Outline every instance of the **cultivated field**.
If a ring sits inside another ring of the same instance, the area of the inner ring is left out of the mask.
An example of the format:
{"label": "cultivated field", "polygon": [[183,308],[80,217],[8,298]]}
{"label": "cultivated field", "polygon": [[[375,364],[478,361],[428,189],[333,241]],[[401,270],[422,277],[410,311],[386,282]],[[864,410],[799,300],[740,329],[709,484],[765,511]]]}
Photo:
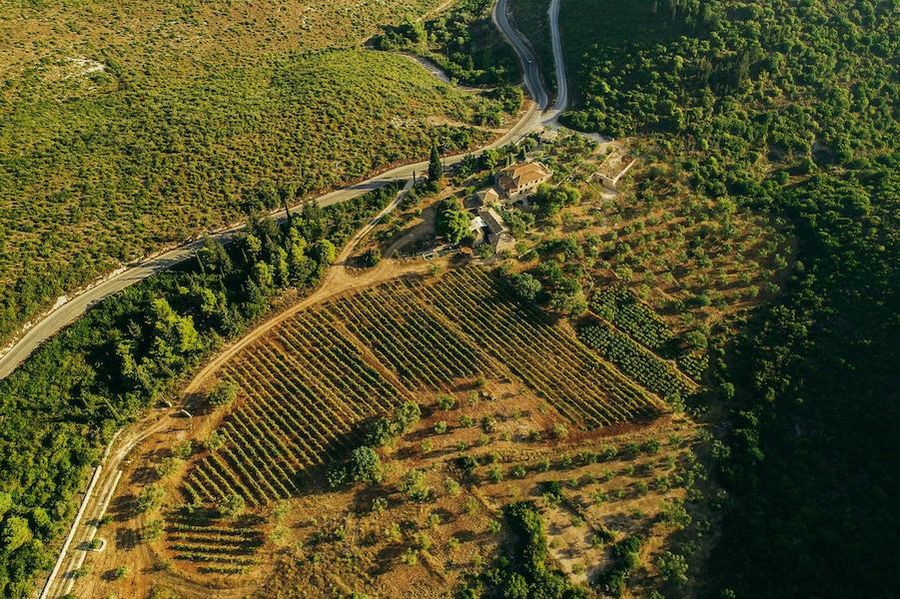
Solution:
{"label": "cultivated field", "polygon": [[239,386],[238,406],[220,429],[226,440],[225,449],[201,457],[188,476],[183,487],[188,501],[215,504],[231,494],[241,495],[249,505],[258,506],[296,494],[311,468],[335,461],[361,442],[355,434],[363,420],[388,412],[405,400],[414,400],[418,392],[453,389],[462,381],[485,379],[521,382],[573,425],[586,430],[649,417],[660,412],[663,404],[591,353],[567,331],[542,320],[540,316],[500,296],[492,278],[476,268],[446,273],[436,284],[402,279],[319,306],[280,326],[225,365],[219,377]]}
{"label": "cultivated field", "polygon": [[[116,538],[142,538],[146,543],[121,543],[96,566],[149,562],[164,566],[167,576],[129,575],[128,584],[140,589],[167,581],[183,591],[196,585],[249,589],[267,578],[278,560],[272,553],[294,545],[297,533],[283,522],[306,512],[312,501],[347,501],[344,495],[323,494],[325,469],[339,463],[364,442],[374,417],[393,413],[405,402],[415,402],[424,408],[429,429],[410,433],[381,452],[386,459],[396,451],[397,459],[445,463],[476,449],[511,452],[509,468],[527,491],[524,460],[535,470],[537,455],[556,447],[575,447],[580,443],[596,444],[611,435],[658,426],[659,416],[670,410],[661,396],[642,387],[580,342],[571,326],[551,322],[546,316],[507,297],[500,280],[478,267],[467,265],[437,276],[403,277],[313,306],[280,323],[223,364],[213,378],[237,387],[236,400],[228,407],[197,415],[179,443],[161,438],[147,446],[143,459],[156,465],[138,469],[125,496],[110,509],[123,524]],[[498,506],[508,502],[497,487]],[[421,442],[419,458],[409,452]],[[398,558],[375,560],[383,566]],[[277,586],[283,572],[271,581]]]}

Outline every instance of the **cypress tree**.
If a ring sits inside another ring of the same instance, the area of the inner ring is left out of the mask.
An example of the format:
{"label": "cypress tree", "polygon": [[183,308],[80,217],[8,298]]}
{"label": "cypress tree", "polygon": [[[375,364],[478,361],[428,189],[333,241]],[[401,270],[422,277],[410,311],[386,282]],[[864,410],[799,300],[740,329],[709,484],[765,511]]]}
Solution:
{"label": "cypress tree", "polygon": [[436,145],[432,145],[429,162],[428,173],[429,181],[436,186],[438,185],[443,175],[443,167],[440,155]]}

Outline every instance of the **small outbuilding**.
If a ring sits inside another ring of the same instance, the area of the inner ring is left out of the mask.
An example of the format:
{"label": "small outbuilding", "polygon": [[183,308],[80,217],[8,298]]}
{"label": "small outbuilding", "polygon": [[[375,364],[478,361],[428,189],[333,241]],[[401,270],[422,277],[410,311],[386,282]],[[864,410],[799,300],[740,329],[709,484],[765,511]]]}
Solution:
{"label": "small outbuilding", "polygon": [[487,208],[500,201],[500,196],[496,189],[492,187],[478,191],[474,195],[476,203],[478,208]]}
{"label": "small outbuilding", "polygon": [[515,248],[515,239],[510,233],[502,217],[492,208],[480,210],[478,218],[484,223],[484,230],[486,233],[487,242],[490,243],[495,253],[500,253],[506,251],[513,251]]}
{"label": "small outbuilding", "polygon": [[618,190],[618,184],[622,177],[637,163],[636,158],[628,154],[614,151],[605,157],[598,170],[595,174],[601,181],[605,185],[613,190]]}

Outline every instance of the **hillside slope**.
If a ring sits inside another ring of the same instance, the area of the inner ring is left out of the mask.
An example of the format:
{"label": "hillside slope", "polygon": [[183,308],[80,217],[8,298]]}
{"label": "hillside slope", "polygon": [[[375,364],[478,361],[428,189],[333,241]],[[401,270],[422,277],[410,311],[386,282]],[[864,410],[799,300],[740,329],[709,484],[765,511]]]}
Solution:
{"label": "hillside slope", "polygon": [[277,205],[302,195],[360,177],[388,164],[423,157],[435,137],[452,150],[472,143],[476,134],[460,126],[471,119],[478,100],[453,91],[404,58],[355,49],[383,23],[426,13],[431,3],[398,1],[383,3],[251,2],[215,3],[176,2],[0,3],[0,77],[4,82],[0,90],[0,341],[60,295],[125,262],[238,219],[245,204]]}

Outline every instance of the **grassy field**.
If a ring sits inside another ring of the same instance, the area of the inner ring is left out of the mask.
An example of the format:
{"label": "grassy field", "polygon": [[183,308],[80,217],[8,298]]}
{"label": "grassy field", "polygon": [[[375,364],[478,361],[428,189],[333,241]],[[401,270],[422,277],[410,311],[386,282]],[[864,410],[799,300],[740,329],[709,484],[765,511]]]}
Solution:
{"label": "grassy field", "polygon": [[363,176],[382,166],[423,156],[435,138],[454,150],[482,141],[483,133],[466,128],[480,102],[436,82],[424,69],[401,57],[356,49],[383,23],[423,14],[432,6],[423,2],[303,3],[104,2],[27,4],[5,1],[0,10],[3,63],[0,67],[0,317],[0,340],[58,295],[161,246],[234,221],[246,205],[280,206],[282,197],[292,198]]}

